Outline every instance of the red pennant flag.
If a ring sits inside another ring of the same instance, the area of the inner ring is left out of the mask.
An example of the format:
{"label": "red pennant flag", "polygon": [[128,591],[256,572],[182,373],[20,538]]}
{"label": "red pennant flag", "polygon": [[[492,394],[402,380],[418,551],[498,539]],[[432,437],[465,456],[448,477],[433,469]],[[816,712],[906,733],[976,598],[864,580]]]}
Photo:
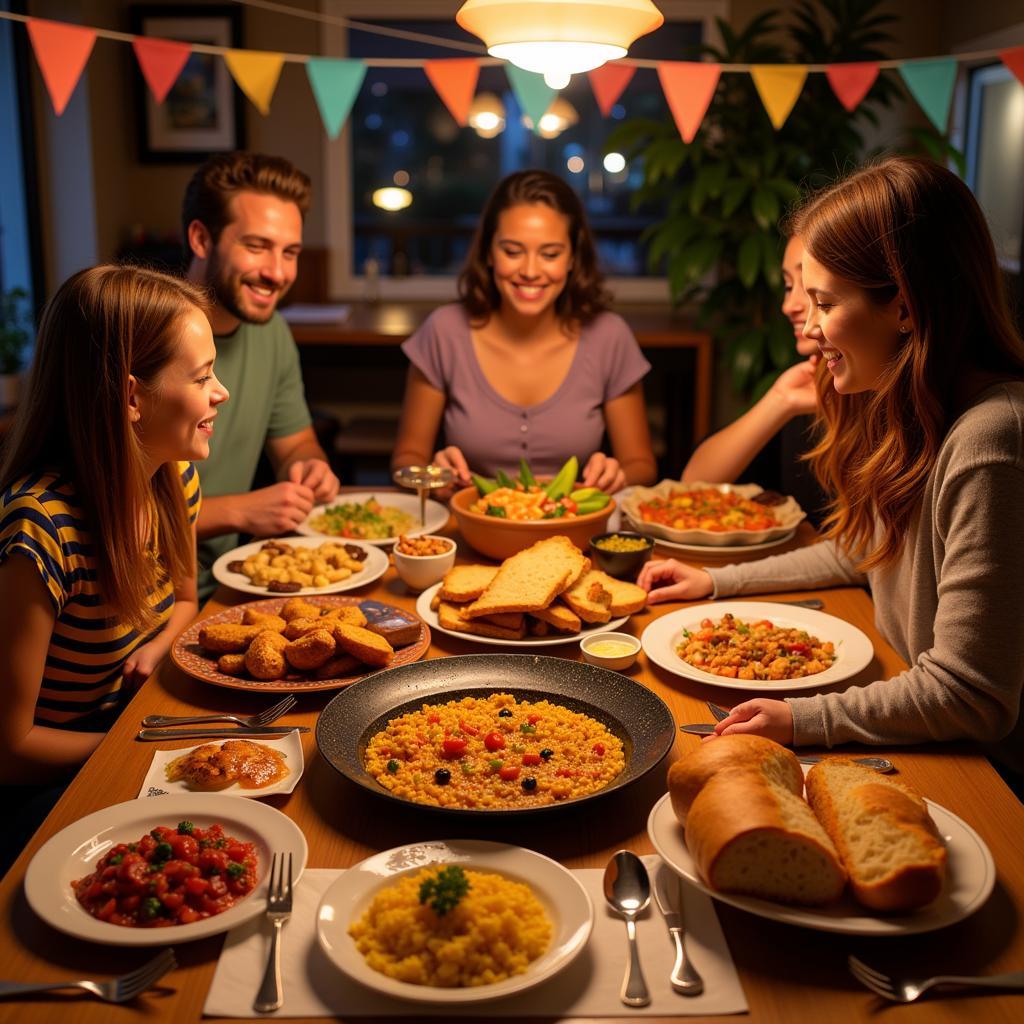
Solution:
{"label": "red pennant flag", "polygon": [[54,21],[32,18],[26,24],[35,55],[48,90],[55,112],[59,116],[63,113],[78,82],[91,53],[97,33],[92,29]]}
{"label": "red pennant flag", "polygon": [[476,88],[479,72],[479,61],[475,58],[427,60],[422,66],[432,85],[458,124],[463,127],[467,126],[469,110]]}
{"label": "red pennant flag", "polygon": [[874,62],[857,62],[831,65],[826,68],[826,75],[833,91],[846,110],[852,113],[864,98],[879,74],[879,65]]}
{"label": "red pennant flag", "polygon": [[615,104],[628,85],[634,75],[636,70],[635,66],[623,64],[619,62],[609,62],[596,69],[589,71],[588,75],[590,83],[599,107],[603,116],[607,117]]}
{"label": "red pennant flag", "polygon": [[137,36],[131,41],[142,73],[158,104],[162,104],[171,88],[187,62],[192,51],[191,44],[168,40]]}
{"label": "red pennant flag", "polygon": [[999,56],[1002,61],[1012,72],[1023,85],[1024,83],[1024,47],[1018,47],[1000,51]]}
{"label": "red pennant flag", "polygon": [[663,91],[683,140],[689,145],[699,128],[716,89],[721,69],[719,64],[699,62],[663,62],[658,65],[657,70]]}

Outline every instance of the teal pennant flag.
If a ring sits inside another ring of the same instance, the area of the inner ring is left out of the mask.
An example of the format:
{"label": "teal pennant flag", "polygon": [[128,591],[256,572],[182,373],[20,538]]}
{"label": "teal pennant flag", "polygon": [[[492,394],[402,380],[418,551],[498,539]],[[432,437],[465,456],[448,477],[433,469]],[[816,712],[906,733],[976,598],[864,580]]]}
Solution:
{"label": "teal pennant flag", "polygon": [[945,135],[957,72],[957,61],[952,58],[940,58],[926,61],[917,61],[901,65],[898,70],[909,90],[937,129]]}
{"label": "teal pennant flag", "polygon": [[330,138],[336,138],[348,116],[366,74],[366,65],[359,60],[312,58],[306,64],[307,74],[326,130]]}
{"label": "teal pennant flag", "polygon": [[534,133],[538,131],[541,117],[546,113],[558,92],[548,86],[542,75],[524,70],[510,63],[505,63],[505,70],[520,108],[532,122]]}

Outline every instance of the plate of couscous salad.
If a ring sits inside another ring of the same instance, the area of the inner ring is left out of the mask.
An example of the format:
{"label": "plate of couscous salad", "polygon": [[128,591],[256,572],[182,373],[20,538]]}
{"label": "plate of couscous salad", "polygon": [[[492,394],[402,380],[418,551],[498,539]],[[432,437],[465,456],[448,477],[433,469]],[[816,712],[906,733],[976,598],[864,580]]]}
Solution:
{"label": "plate of couscous salad", "polygon": [[674,741],[674,721],[666,704],[650,690],[621,674],[568,659],[508,654],[454,656],[376,673],[329,703],[318,720],[316,735],[321,756],[340,774],[377,796],[428,812],[471,818],[557,813],[559,809],[602,797],[638,781],[663,761]]}
{"label": "plate of couscous salad", "polygon": [[420,523],[420,501],[415,494],[385,491],[372,493],[368,492],[340,493],[334,501],[313,508],[306,520],[296,528],[298,533],[322,539],[330,537],[357,540],[367,544],[381,546],[393,544],[401,534],[412,536],[427,533],[435,533],[448,523],[449,513],[445,506],[431,499],[425,502],[425,523]]}

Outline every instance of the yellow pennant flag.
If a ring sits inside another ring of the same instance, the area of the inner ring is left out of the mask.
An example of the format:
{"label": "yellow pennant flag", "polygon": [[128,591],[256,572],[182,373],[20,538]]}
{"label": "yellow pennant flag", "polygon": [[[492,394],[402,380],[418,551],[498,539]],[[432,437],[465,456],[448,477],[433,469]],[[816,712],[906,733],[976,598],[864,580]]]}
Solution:
{"label": "yellow pennant flag", "polygon": [[231,74],[238,85],[250,100],[264,116],[269,114],[270,103],[278,82],[284,59],[282,54],[263,51],[229,50],[225,53],[225,60]]}
{"label": "yellow pennant flag", "polygon": [[775,129],[778,130],[784,124],[800,94],[807,75],[807,67],[803,65],[753,65],[750,72],[765,108]]}

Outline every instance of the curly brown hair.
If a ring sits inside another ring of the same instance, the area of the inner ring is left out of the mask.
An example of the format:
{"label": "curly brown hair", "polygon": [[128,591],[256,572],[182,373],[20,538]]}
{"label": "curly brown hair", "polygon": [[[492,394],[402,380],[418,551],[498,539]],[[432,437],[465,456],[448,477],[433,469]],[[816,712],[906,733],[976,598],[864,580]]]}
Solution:
{"label": "curly brown hair", "polygon": [[573,263],[566,285],[555,304],[556,315],[564,322],[587,324],[607,308],[610,299],[597,264],[596,246],[580,199],[568,184],[560,178],[544,170],[526,170],[509,175],[500,181],[488,199],[482,214],[464,267],[458,279],[458,295],[472,322],[486,321],[500,305],[500,295],[494,283],[490,260],[490,251],[500,213],[516,205],[545,204],[567,218]]}
{"label": "curly brown hair", "polygon": [[183,246],[186,264],[193,256],[188,239],[189,224],[197,220],[207,228],[215,245],[223,230],[231,220],[229,206],[232,198],[240,192],[247,191],[272,195],[283,201],[296,203],[304,220],[311,201],[311,182],[308,176],[281,157],[241,151],[212,156],[196,170],[185,190],[182,211]]}

